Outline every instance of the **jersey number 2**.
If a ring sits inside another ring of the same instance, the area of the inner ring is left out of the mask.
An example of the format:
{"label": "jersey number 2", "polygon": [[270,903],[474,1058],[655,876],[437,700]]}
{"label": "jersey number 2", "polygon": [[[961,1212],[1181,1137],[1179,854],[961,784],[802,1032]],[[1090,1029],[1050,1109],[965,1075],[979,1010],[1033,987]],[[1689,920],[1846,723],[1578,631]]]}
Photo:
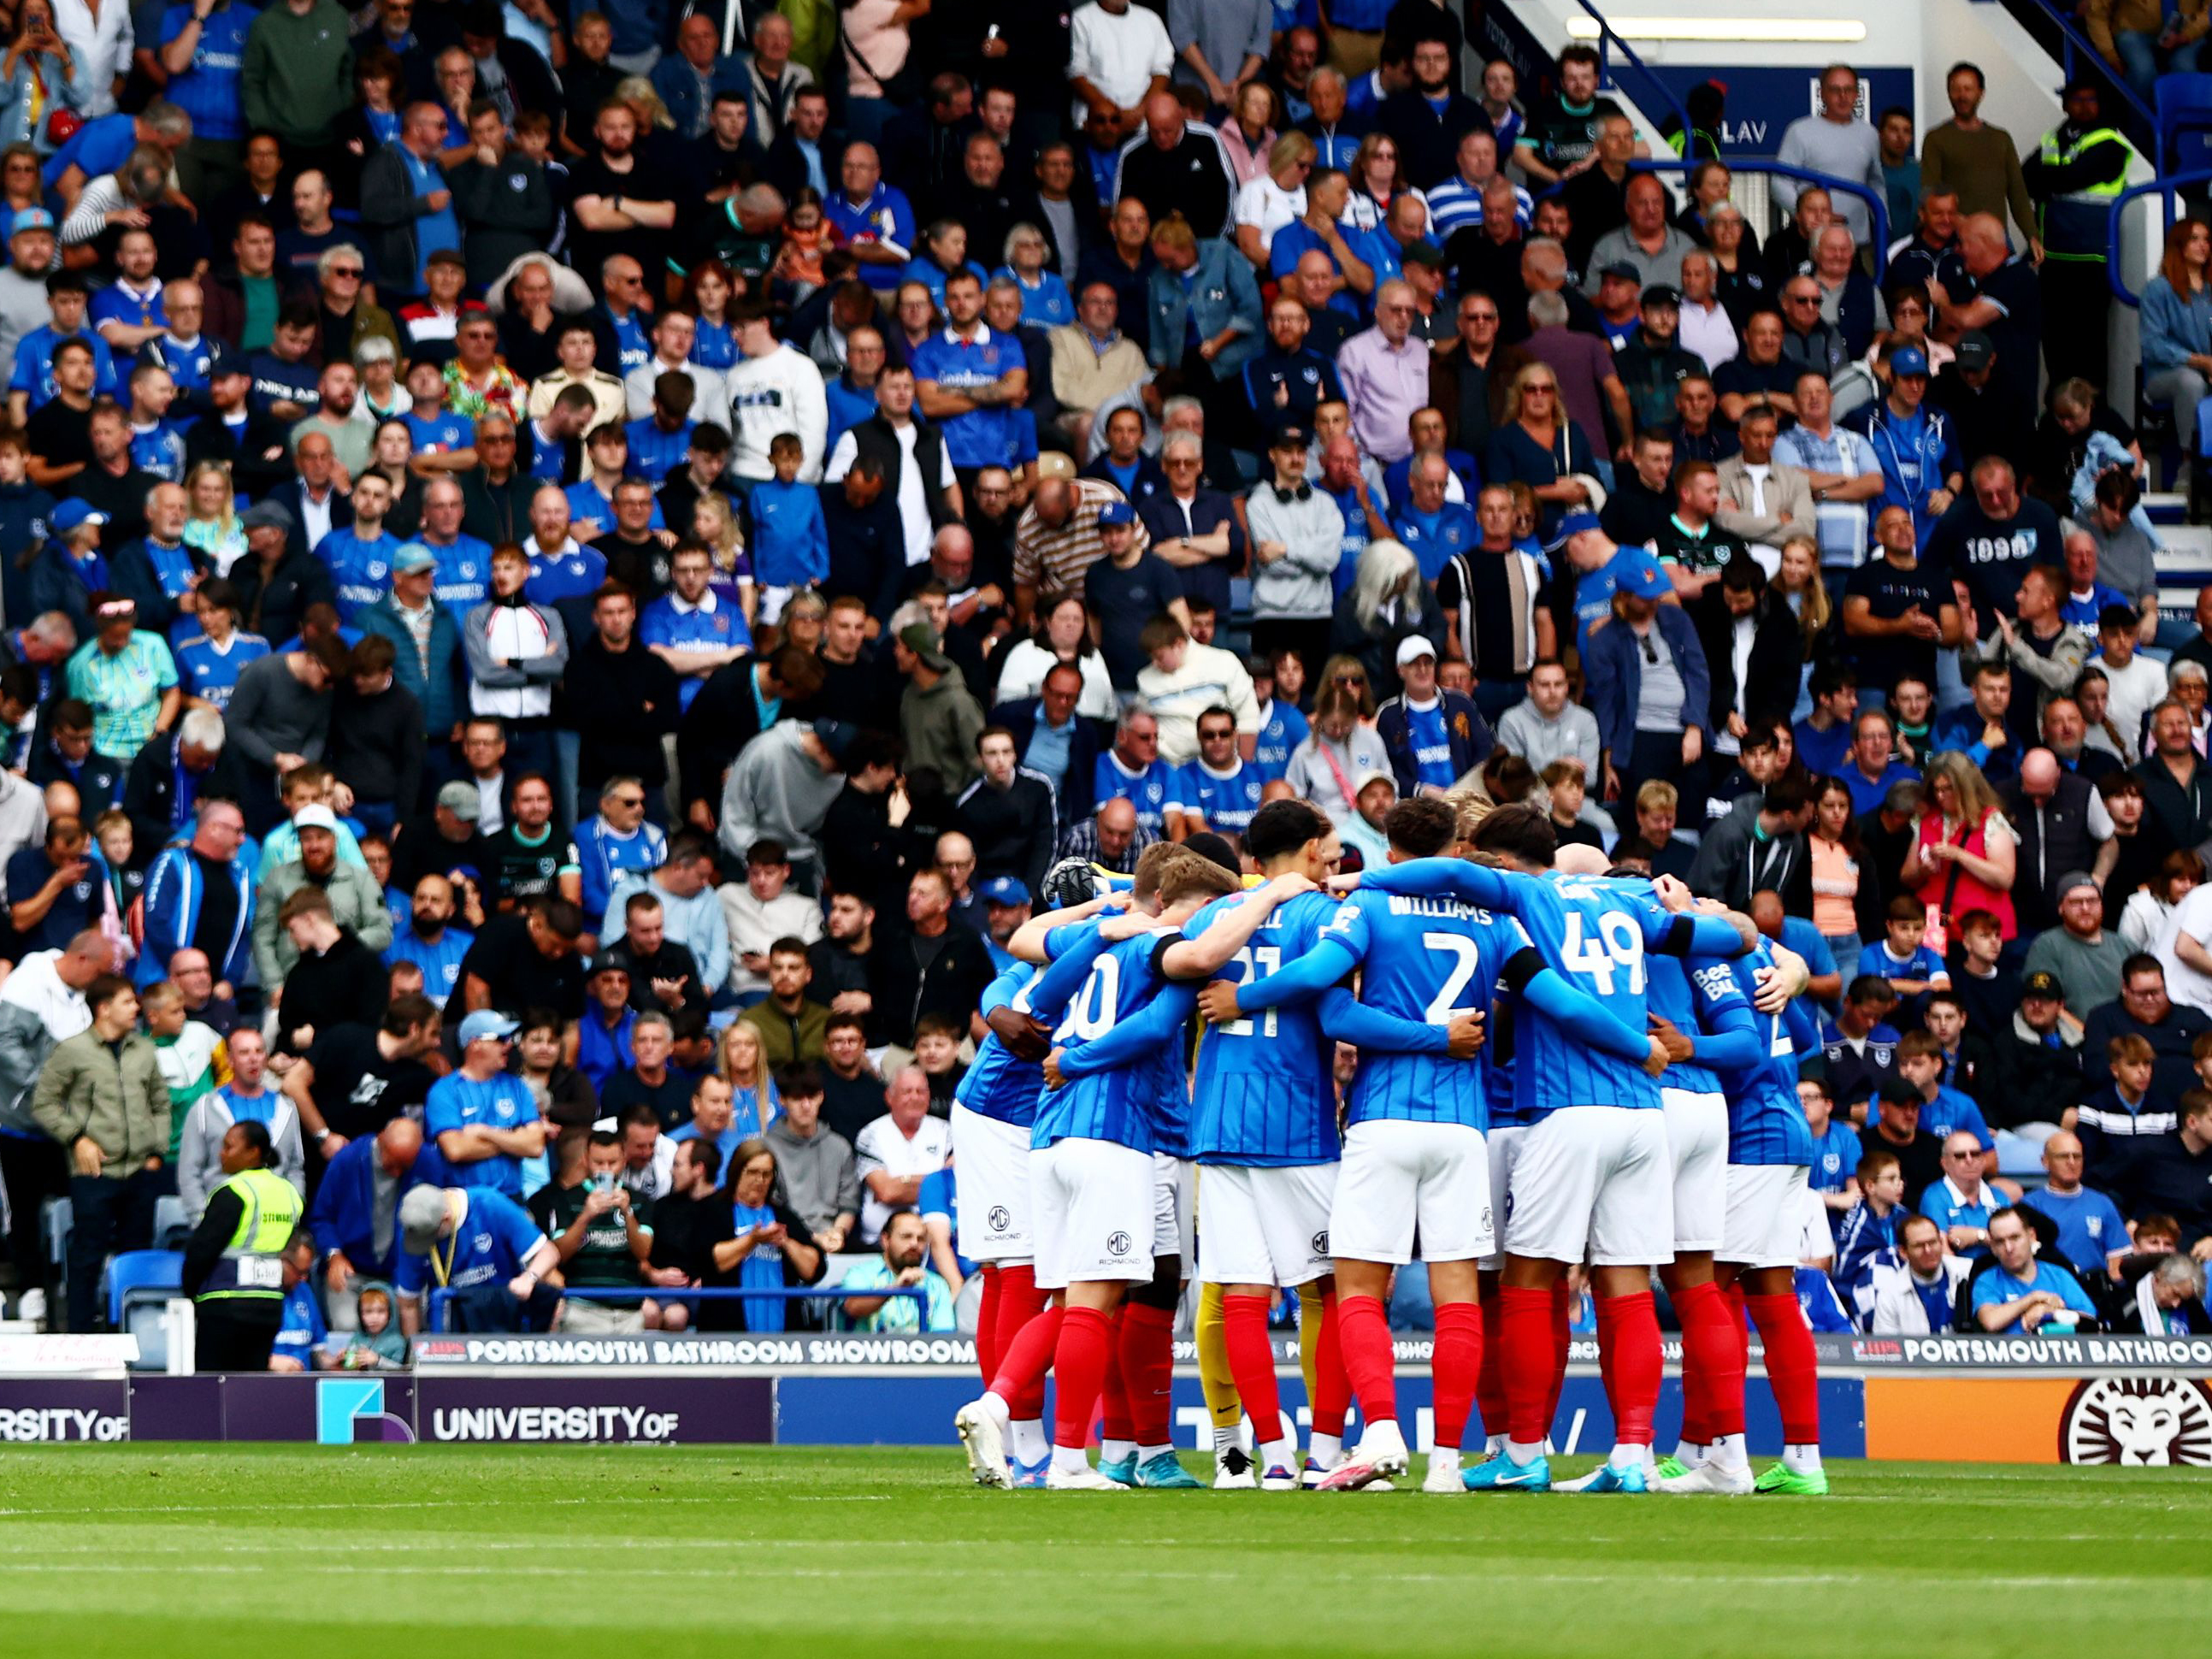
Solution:
{"label": "jersey number 2", "polygon": [[[1239,950],[1232,961],[1243,970],[1237,983],[1245,984],[1273,974],[1280,966],[1281,951],[1277,946],[1246,946]],[[1221,1023],[1218,1029],[1224,1036],[1249,1036],[1254,1034],[1255,1020],[1248,1016]],[[1277,1017],[1275,1009],[1270,1006],[1261,1016],[1257,1025],[1260,1034],[1271,1039],[1277,1035]]]}
{"label": "jersey number 2", "polygon": [[1442,932],[1425,932],[1421,936],[1422,946],[1432,952],[1441,952],[1453,957],[1453,964],[1443,984],[1424,1011],[1423,1020],[1429,1024],[1446,1024],[1457,1017],[1474,1012],[1457,1006],[1461,994],[1468,987],[1480,968],[1480,950],[1474,942],[1462,936]]}

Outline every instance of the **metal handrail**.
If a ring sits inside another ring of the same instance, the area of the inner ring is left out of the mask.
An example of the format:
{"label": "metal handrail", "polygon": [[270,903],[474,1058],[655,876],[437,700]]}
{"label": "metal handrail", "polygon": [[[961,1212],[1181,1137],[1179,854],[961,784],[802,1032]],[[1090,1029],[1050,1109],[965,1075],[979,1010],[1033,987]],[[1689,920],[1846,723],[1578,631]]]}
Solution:
{"label": "metal handrail", "polygon": [[2166,196],[2165,224],[2169,229],[2174,220],[2173,204],[2181,186],[2212,181],[2212,168],[2160,177],[2124,189],[2112,202],[2108,218],[2106,265],[2108,284],[2113,295],[2130,307],[2139,307],[2142,295],[2125,286],[2121,266],[2121,235],[2124,210],[2135,199],[2155,192]]}
{"label": "metal handrail", "polygon": [[[562,1297],[585,1301],[622,1302],[641,1300],[648,1296],[656,1301],[691,1303],[706,1300],[773,1299],[792,1301],[866,1296],[915,1300],[917,1304],[917,1331],[926,1333],[928,1311],[928,1286],[841,1286],[792,1288],[688,1287],[664,1291],[651,1287],[563,1287]],[[457,1291],[441,1286],[429,1292],[430,1328],[442,1334],[447,1332],[447,1320],[452,1299]]]}
{"label": "metal handrail", "polygon": [[2100,76],[2136,111],[2155,139],[2159,133],[2155,112],[2148,106],[2120,73],[2114,71],[2070,16],[2047,0],[2025,0],[2059,30],[2064,49],[2061,64],[2069,83],[2077,76],[2076,52],[2084,53],[2095,65]]}
{"label": "metal handrail", "polygon": [[1608,72],[1605,57],[1608,47],[1617,49],[1620,54],[1662,97],[1680,122],[1686,154],[1693,128],[1686,106],[1613,28],[1589,0],[1576,0],[1576,3],[1598,25],[1600,31],[1598,44],[1601,78]]}
{"label": "metal handrail", "polygon": [[[1823,187],[1832,194],[1839,192],[1856,196],[1869,206],[1873,230],[1872,246],[1875,276],[1878,283],[1886,268],[1890,226],[1886,204],[1881,196],[1867,185],[1809,169],[1762,158],[1723,156],[1718,163],[1734,173],[1776,175]],[[1629,162],[1631,170],[1687,173],[1705,164],[1708,158],[1638,159]],[[1565,187],[1563,183],[1541,193],[1547,197],[1559,193]]]}

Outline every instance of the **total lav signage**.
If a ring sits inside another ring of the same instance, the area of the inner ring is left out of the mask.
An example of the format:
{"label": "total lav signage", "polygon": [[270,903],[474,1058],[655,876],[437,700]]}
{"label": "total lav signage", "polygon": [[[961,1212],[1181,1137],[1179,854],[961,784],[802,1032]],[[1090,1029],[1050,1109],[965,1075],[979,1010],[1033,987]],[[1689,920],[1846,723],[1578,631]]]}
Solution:
{"label": "total lav signage", "polygon": [[[1711,80],[1726,88],[1723,118],[1719,134],[1723,154],[1772,158],[1790,123],[1800,118],[1820,113],[1820,67],[1692,66],[1654,64],[1650,72],[1681,102],[1692,87]],[[1915,109],[1914,73],[1905,67],[1861,68],[1857,116],[1875,123],[1882,111],[1895,106]],[[1670,113],[1643,98],[1632,76],[1623,85],[1624,94],[1637,100],[1646,117],[1656,122]]]}

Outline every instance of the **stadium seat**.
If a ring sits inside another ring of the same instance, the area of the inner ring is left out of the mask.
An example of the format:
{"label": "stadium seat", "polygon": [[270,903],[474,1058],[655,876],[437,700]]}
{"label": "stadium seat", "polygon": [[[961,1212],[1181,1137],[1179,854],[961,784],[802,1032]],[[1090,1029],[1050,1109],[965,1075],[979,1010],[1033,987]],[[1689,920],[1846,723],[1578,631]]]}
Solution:
{"label": "stadium seat", "polygon": [[2200,172],[2212,167],[2212,74],[2164,74],[2158,78],[2155,89],[2155,109],[2160,146],[2166,157],[2168,171],[2178,173]]}
{"label": "stadium seat", "polygon": [[180,1249],[190,1236],[193,1224],[180,1197],[172,1194],[156,1199],[151,1236],[156,1248],[164,1250]]}
{"label": "stadium seat", "polygon": [[106,1274],[109,1325],[114,1331],[126,1330],[125,1312],[135,1307],[150,1307],[157,1310],[173,1297],[182,1293],[183,1253],[167,1249],[120,1252],[111,1260]]}

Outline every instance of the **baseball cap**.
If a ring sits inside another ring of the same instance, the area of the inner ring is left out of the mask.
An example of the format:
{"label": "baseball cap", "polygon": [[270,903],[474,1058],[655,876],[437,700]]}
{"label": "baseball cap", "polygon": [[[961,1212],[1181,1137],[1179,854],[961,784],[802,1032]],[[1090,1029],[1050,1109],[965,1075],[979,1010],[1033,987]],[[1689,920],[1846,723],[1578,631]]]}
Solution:
{"label": "baseball cap", "polygon": [[1294,422],[1288,422],[1275,428],[1269,437],[1268,445],[1270,448],[1290,449],[1310,447],[1310,436],[1306,428]]}
{"label": "baseball cap", "polygon": [[337,823],[335,815],[328,806],[319,804],[310,804],[301,808],[294,814],[291,822],[296,832],[303,832],[311,828],[336,835]]}
{"label": "baseball cap", "polygon": [[1925,376],[1930,372],[1925,353],[1917,347],[1904,347],[1892,356],[1890,365],[1893,375]]}
{"label": "baseball cap", "polygon": [[461,252],[450,247],[432,252],[426,262],[426,266],[447,265],[465,270],[465,261]]}
{"label": "baseball cap", "polygon": [[823,718],[811,722],[814,734],[833,757],[842,761],[856,734],[856,729],[848,722]]}
{"label": "baseball cap", "polygon": [[520,1030],[520,1023],[492,1010],[486,1009],[470,1013],[462,1020],[459,1030],[459,1042],[464,1048],[477,1041],[510,1037]]}
{"label": "baseball cap", "polygon": [[988,879],[981,884],[977,890],[986,903],[1009,906],[1024,905],[1030,902],[1030,896],[1024,884],[1014,877],[1001,875]]}
{"label": "baseball cap", "polygon": [[262,501],[248,507],[239,521],[244,528],[274,527],[290,532],[295,526],[295,521],[291,513],[282,503],[273,501]]}
{"label": "baseball cap", "polygon": [[391,568],[394,574],[410,574],[425,569],[434,568],[437,563],[436,556],[426,545],[419,542],[410,542],[402,545],[392,557]]}
{"label": "baseball cap", "polygon": [[628,975],[629,970],[627,963],[610,951],[603,951],[592,960],[585,974],[587,981],[605,973],[612,972]]}
{"label": "baseball cap", "polygon": [[2056,975],[2047,970],[2038,970],[2027,975],[2022,981],[2021,994],[2024,998],[2042,998],[2063,1000],[2064,994],[2062,983]]}
{"label": "baseball cap", "polygon": [[1982,331],[1975,330],[1964,333],[1954,347],[1956,363],[1964,370],[1977,371],[1988,367],[1994,357],[1994,345],[1989,336]]}
{"label": "baseball cap", "polygon": [[452,812],[457,817],[473,823],[481,816],[481,801],[477,786],[465,781],[455,781],[441,787],[434,804]]}
{"label": "baseball cap", "polygon": [[1435,647],[1424,636],[1414,633],[1401,641],[1397,648],[1395,658],[1397,665],[1402,668],[1424,656],[1433,659],[1437,655]]}
{"label": "baseball cap", "polygon": [[417,1255],[427,1253],[435,1243],[449,1212],[446,1188],[436,1185],[422,1185],[410,1189],[400,1203],[398,1216],[404,1252]]}
{"label": "baseball cap", "polygon": [[1680,307],[1682,296],[1679,289],[1669,284],[1656,284],[1643,289],[1638,304],[1643,307],[1659,305]]}
{"label": "baseball cap", "polygon": [[52,530],[64,534],[86,524],[103,525],[108,522],[108,516],[81,499],[72,498],[60,504],[50,520]]}
{"label": "baseball cap", "polygon": [[1659,599],[1672,591],[1672,583],[1657,563],[1647,558],[1639,558],[1631,562],[1616,578],[1617,591],[1647,599]]}
{"label": "baseball cap", "polygon": [[[907,624],[897,635],[899,642],[934,672],[942,672],[951,666],[951,659],[943,653],[939,637],[926,621]],[[1125,504],[1117,504],[1126,516],[1130,512]],[[1106,522],[1102,511],[1102,522]]]}
{"label": "baseball cap", "polygon": [[1581,534],[1598,532],[1602,529],[1601,520],[1596,514],[1587,511],[1576,511],[1563,514],[1553,537],[1547,547],[1547,551],[1560,551],[1573,537]]}
{"label": "baseball cap", "polygon": [[17,213],[13,217],[9,234],[10,237],[27,231],[42,230],[52,232],[56,228],[55,221],[52,214],[43,208],[30,208]]}
{"label": "baseball cap", "polygon": [[1425,241],[1420,241],[1404,246],[1400,252],[1401,264],[1419,264],[1431,268],[1442,268],[1444,263],[1444,257],[1441,249]]}
{"label": "baseball cap", "polygon": [[1099,509],[1097,521],[1099,526],[1121,525],[1133,525],[1136,518],[1133,508],[1125,501],[1107,501]]}
{"label": "baseball cap", "polygon": [[1643,274],[1637,266],[1626,261],[1615,261],[1601,267],[1599,273],[1601,279],[1615,279],[1623,280],[1640,287],[1643,282]]}
{"label": "baseball cap", "polygon": [[2052,892],[2062,902],[2078,890],[2085,887],[2101,897],[2101,893],[2091,874],[2087,870],[2075,869],[2063,874]]}

